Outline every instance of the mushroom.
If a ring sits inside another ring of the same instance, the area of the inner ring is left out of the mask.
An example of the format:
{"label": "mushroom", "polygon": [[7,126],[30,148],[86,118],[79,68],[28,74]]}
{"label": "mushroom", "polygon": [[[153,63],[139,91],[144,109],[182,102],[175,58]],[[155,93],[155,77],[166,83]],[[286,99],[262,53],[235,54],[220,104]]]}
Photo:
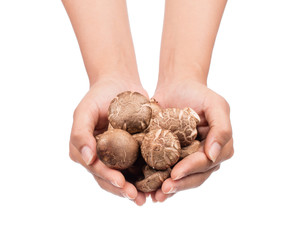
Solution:
{"label": "mushroom", "polygon": [[149,127],[150,130],[156,129],[160,129],[160,128],[169,130],[173,132],[178,138],[182,147],[190,145],[195,139],[197,135],[197,131],[196,127],[200,120],[198,114],[192,109],[188,107],[182,109],[172,108],[168,108],[164,109],[160,112],[153,118],[150,126]]}
{"label": "mushroom", "polygon": [[158,113],[162,111],[162,109],[158,102],[155,98],[151,98],[150,101],[150,106],[152,110],[152,118],[154,118]]}
{"label": "mushroom", "polygon": [[179,160],[181,148],[178,138],[169,130],[157,129],[158,130],[153,130],[146,134],[142,142],[141,147],[141,153],[144,159],[149,166],[155,169],[160,170],[165,170],[173,165]]}
{"label": "mushroom", "polygon": [[180,159],[182,159],[188,156],[189,155],[194,153],[197,152],[200,146],[200,141],[196,140],[194,141],[188,146],[182,148],[181,151]]}
{"label": "mushroom", "polygon": [[138,190],[142,192],[151,192],[155,191],[160,188],[162,184],[170,175],[171,170],[169,167],[168,169],[163,171],[159,171],[152,169],[148,166],[146,165],[143,169],[144,179],[141,180],[136,182],[135,185]]}
{"label": "mushroom", "polygon": [[126,91],[119,94],[111,101],[108,111],[108,119],[113,128],[117,129],[121,129],[125,130],[131,134],[141,132],[147,128],[150,122],[151,117],[152,113],[152,110],[150,106],[150,101],[146,97],[141,94],[137,92]]}
{"label": "mushroom", "polygon": [[137,133],[132,135],[132,136],[138,143],[140,147],[141,145],[143,140],[146,134],[143,132],[141,133]]}
{"label": "mushroom", "polygon": [[108,110],[108,117],[109,123],[107,131],[97,136],[97,154],[100,160],[107,166],[121,171],[126,180],[134,184],[141,192],[149,192],[156,191],[170,175],[171,168],[181,159],[199,150],[200,142],[196,140],[197,134],[197,125],[200,119],[196,112],[188,107],[183,109],[171,108],[162,109],[155,99],[148,100],[146,97],[137,92],[126,91],[119,94],[112,100]]}
{"label": "mushroom", "polygon": [[111,168],[120,170],[125,169],[131,166],[137,159],[139,151],[139,146],[136,140],[127,132],[123,130],[117,129],[113,129],[105,132],[101,134],[96,137],[97,141],[97,154],[100,160],[107,166]]}

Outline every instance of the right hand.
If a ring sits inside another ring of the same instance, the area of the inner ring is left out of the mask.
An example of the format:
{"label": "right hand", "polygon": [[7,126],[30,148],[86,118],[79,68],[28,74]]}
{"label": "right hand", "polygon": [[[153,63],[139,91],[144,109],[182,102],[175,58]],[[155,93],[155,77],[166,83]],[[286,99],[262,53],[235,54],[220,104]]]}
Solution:
{"label": "right hand", "polygon": [[161,188],[152,194],[153,201],[163,201],[176,192],[200,186],[211,174],[219,168],[222,162],[232,157],[234,152],[233,144],[232,129],[230,119],[230,108],[228,102],[222,97],[203,84],[197,79],[187,79],[181,78],[161,83],[157,88],[154,97],[163,108],[170,107],[183,108],[188,106],[195,110],[199,115],[201,120],[197,127],[202,146],[198,151],[184,158],[173,167],[171,173],[171,177],[165,180]]}
{"label": "right hand", "polygon": [[107,167],[104,163],[97,158],[96,149],[96,141],[94,137],[94,133],[100,133],[107,130],[108,122],[107,116],[108,114],[108,107],[111,101],[118,93],[129,90],[139,92],[147,97],[149,97],[138,80],[135,84],[129,81],[115,78],[108,78],[106,79],[101,79],[91,86],[88,92],[78,105],[74,112],[72,129],[70,139],[70,158],[74,161],[84,166],[94,177],[100,186],[105,190],[119,196],[126,197],[134,201],[138,205],[143,205],[146,200],[146,196],[143,192],[138,192],[134,185],[126,181],[121,172]]}

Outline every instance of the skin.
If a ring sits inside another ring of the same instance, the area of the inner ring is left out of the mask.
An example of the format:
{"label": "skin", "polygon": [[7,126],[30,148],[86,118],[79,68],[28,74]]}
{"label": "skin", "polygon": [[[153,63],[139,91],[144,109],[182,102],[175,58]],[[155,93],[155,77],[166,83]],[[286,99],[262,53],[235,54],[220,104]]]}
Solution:
{"label": "skin", "polygon": [[118,93],[125,91],[136,91],[148,97],[147,93],[143,88],[139,79],[134,51],[127,14],[126,3],[122,0],[62,0],[63,4],[68,14],[77,38],[89,79],[90,85],[89,91],[81,101],[75,110],[70,140],[70,156],[72,160],[81,164],[92,174],[98,183],[103,189],[119,196],[126,197],[134,201],[137,205],[141,205],[145,202],[146,198],[145,194],[139,193],[133,185],[126,181],[122,174],[119,171],[108,168],[102,162],[97,159],[95,147],[96,143],[94,134],[105,131],[108,125],[107,114],[109,103]]}
{"label": "skin", "polygon": [[201,119],[198,130],[203,141],[203,145],[198,152],[187,157],[177,164],[173,169],[171,173],[171,177],[163,183],[162,188],[151,194],[154,201],[163,201],[176,192],[200,186],[214,171],[218,170],[221,162],[232,157],[234,151],[233,146],[232,130],[230,119],[230,109],[229,105],[225,99],[207,87],[207,79],[214,43],[217,33],[222,15],[226,4],[226,0],[184,0],[180,1],[172,0],[166,0],[165,15],[161,49],[159,78],[154,97],[159,102],[162,107],[175,107],[182,108],[188,106],[194,109],[199,115]]}
{"label": "skin", "polygon": [[183,190],[200,186],[213,172],[219,168],[221,162],[233,156],[233,143],[231,126],[229,114],[230,110],[226,100],[211,90],[207,88],[207,77],[214,43],[226,2],[226,0],[166,0],[164,25],[161,49],[159,79],[154,97],[164,107],[184,107],[188,106],[194,109],[201,117],[199,132],[204,140],[201,150],[185,158],[173,168],[170,178],[164,182],[161,189],[149,194],[139,193],[132,184],[126,181],[120,172],[106,167],[97,157],[95,151],[95,140],[92,134],[104,131],[107,127],[107,107],[112,99],[119,93],[123,91],[137,91],[147,96],[139,79],[133,45],[129,25],[125,0],[62,0],[68,14],[78,41],[90,82],[90,90],[75,109],[70,142],[70,157],[91,172],[98,183],[103,189],[119,196],[127,197],[132,200],[138,205],[144,204],[147,196],[151,195],[154,202],[163,201],[177,192]]}

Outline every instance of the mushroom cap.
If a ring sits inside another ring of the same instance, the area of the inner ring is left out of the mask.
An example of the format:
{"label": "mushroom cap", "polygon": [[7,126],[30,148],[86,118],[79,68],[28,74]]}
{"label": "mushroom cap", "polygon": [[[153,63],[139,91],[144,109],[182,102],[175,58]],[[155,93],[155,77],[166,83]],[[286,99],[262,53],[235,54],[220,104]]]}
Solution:
{"label": "mushroom cap", "polygon": [[132,136],[138,143],[140,147],[141,145],[143,140],[146,134],[147,133],[141,132],[143,133],[137,133],[132,135]]}
{"label": "mushroom cap", "polygon": [[187,157],[189,155],[194,153],[198,151],[200,147],[200,141],[196,140],[194,141],[189,145],[185,147],[182,148],[181,151],[180,159]]}
{"label": "mushroom cap", "polygon": [[149,127],[150,130],[162,128],[162,129],[166,129],[172,131],[178,138],[182,147],[190,145],[195,139],[197,135],[197,131],[196,127],[200,120],[198,114],[191,108],[188,107],[183,109],[172,108],[168,108],[164,109],[160,112],[153,118],[150,126]]}
{"label": "mushroom cap", "polygon": [[135,185],[138,190],[144,192],[151,192],[155,191],[160,188],[162,184],[170,175],[171,170],[169,167],[168,169],[163,171],[159,171],[152,169],[148,166],[144,166],[146,167],[143,170],[143,171],[145,178],[141,180],[136,182]]}
{"label": "mushroom cap", "polygon": [[136,140],[127,132],[123,130],[117,129],[113,129],[107,131],[102,134],[98,135],[97,140],[97,154],[100,160],[107,166],[111,168],[120,170],[125,169],[131,166],[136,160],[138,156],[139,150],[139,146]]}
{"label": "mushroom cap", "polygon": [[126,91],[119,94],[111,101],[108,111],[108,119],[113,128],[117,129],[121,129],[125,130],[130,133],[136,133],[141,132],[148,127],[151,118],[152,112],[149,101],[146,97],[141,94],[137,92]]}
{"label": "mushroom cap", "polygon": [[153,98],[151,98],[150,101],[150,106],[152,110],[152,118],[153,118],[160,112],[161,112],[162,109],[157,100]]}
{"label": "mushroom cap", "polygon": [[141,145],[141,153],[147,164],[151,167],[158,170],[165,170],[170,167],[174,165],[179,159],[181,150],[180,143],[177,137],[171,131],[167,130],[160,129],[156,129],[151,131],[145,135]]}

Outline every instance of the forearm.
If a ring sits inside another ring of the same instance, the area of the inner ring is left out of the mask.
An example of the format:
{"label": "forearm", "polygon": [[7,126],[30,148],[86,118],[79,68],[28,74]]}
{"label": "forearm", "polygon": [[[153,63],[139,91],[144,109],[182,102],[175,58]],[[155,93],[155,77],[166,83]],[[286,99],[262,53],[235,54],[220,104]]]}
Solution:
{"label": "forearm", "polygon": [[159,85],[167,81],[185,79],[194,79],[205,84],[209,69],[213,47],[223,12],[227,1],[223,0],[166,0],[164,23],[160,59]]}
{"label": "forearm", "polygon": [[126,0],[62,0],[62,1],[70,19],[78,41],[84,62],[89,78],[91,86],[99,79],[105,76],[122,75],[130,81],[139,81],[134,49],[131,36],[126,4]]}

